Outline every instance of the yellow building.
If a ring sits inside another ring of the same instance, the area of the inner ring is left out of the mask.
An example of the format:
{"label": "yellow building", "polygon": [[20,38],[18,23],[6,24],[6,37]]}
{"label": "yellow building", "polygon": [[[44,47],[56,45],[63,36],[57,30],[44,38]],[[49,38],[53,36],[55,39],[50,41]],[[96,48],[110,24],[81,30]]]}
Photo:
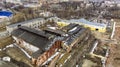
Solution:
{"label": "yellow building", "polygon": [[57,22],[58,26],[63,27],[69,25],[71,23],[61,22]]}
{"label": "yellow building", "polygon": [[89,28],[91,30],[101,32],[106,32],[106,29],[107,25],[102,23],[91,22],[86,20],[87,19],[81,18],[83,19],[78,19],[66,20],[67,21],[64,20],[60,22],[56,22],[59,24],[57,25],[64,26],[65,26],[70,23],[75,23],[81,25],[82,25],[86,28]]}

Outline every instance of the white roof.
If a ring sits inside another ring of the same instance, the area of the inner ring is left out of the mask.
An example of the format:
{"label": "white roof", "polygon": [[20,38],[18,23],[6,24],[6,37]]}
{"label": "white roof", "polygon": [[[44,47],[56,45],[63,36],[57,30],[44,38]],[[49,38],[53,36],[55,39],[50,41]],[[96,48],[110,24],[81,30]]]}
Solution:
{"label": "white roof", "polygon": [[75,19],[67,20],[62,20],[62,22],[73,23],[83,24],[95,27],[97,28],[100,27],[102,28],[107,26],[107,25],[103,23],[91,22],[83,18],[79,19]]}

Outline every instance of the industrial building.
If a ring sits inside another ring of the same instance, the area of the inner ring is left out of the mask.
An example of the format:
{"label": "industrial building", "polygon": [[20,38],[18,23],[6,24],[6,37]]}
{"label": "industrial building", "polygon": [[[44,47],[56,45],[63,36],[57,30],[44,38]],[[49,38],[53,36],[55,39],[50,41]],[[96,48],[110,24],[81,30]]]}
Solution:
{"label": "industrial building", "polygon": [[[0,67],[53,67],[107,67],[111,66],[115,67],[119,66],[120,55],[119,52],[120,47],[119,46],[119,38],[120,40],[119,33],[119,13],[120,9],[119,8],[120,4],[120,0],[113,0],[115,1],[109,0],[0,0],[1,1],[0,5],[1,9],[0,14],[0,32],[1,30],[0,37],[0,63],[1,61]],[[8,10],[9,11],[4,11],[4,10]],[[117,24],[117,26],[114,25]],[[111,36],[114,35],[116,36]]]}
{"label": "industrial building", "polygon": [[38,18],[30,20],[29,20],[22,22],[21,22],[14,24],[6,26],[7,32],[8,30],[10,34],[13,30],[14,30],[18,28],[20,26],[26,26],[32,28],[37,28],[41,25],[44,24],[45,20],[42,18]]}
{"label": "industrial building", "polygon": [[51,33],[46,33],[49,31],[43,32],[45,31],[39,31],[26,27],[19,27],[19,28],[13,31],[12,34],[13,38],[15,39],[17,44],[21,47],[25,49],[32,57],[32,60],[33,64],[38,65],[36,66],[42,65],[46,60],[47,62],[47,59],[51,57],[60,47],[62,42],[58,39],[57,40],[57,36],[56,38],[54,37],[58,35],[54,35]]}
{"label": "industrial building", "polygon": [[[30,56],[27,57],[31,58],[32,64],[36,66],[36,67],[41,66],[50,66],[54,64],[55,66],[52,67],[59,66],[65,67],[67,66],[72,67],[76,65],[76,64],[79,60],[79,59],[83,59],[80,57],[83,56],[87,53],[88,53],[93,56],[101,56],[100,58],[103,56],[99,55],[89,52],[95,49],[96,47],[93,49],[92,49],[94,46],[94,42],[99,40],[97,40],[94,36],[93,37],[89,29],[83,27],[78,24],[72,23],[69,24],[59,29],[52,29],[48,27],[47,27],[44,29],[40,30],[36,30],[36,29],[25,26],[20,26],[12,32],[12,36],[16,42],[16,46],[17,45],[22,49]],[[68,64],[72,62],[69,60],[73,60],[75,63],[72,63],[71,66]],[[80,62],[79,64],[81,65],[82,62],[83,64],[83,60],[80,60],[81,64]],[[96,53],[99,52],[98,50]],[[57,60],[54,59],[57,58]],[[83,48],[85,49],[82,49]],[[77,57],[74,57],[75,56]]]}
{"label": "industrial building", "polygon": [[86,28],[89,28],[91,30],[101,32],[106,32],[107,24],[94,22],[91,22],[83,18],[81,19],[76,19],[66,20],[62,20],[56,23],[61,26],[65,26],[71,23],[73,23],[77,24],[82,25]]}
{"label": "industrial building", "polygon": [[[83,28],[77,24],[69,24],[71,25],[67,25],[69,26],[62,29],[67,30],[66,32],[64,31],[59,30],[55,30],[47,28],[42,31],[40,31],[30,28],[23,26],[18,27],[18,29],[17,29],[12,32],[12,36],[15,40],[18,45],[19,46],[25,50],[32,58],[33,65],[34,64],[38,65],[37,66],[41,65],[47,61],[48,59],[49,58],[57,52],[57,50],[61,49],[62,48],[69,52],[70,51],[71,51],[73,46],[80,41],[81,41],[84,36],[82,36],[83,34],[84,33],[89,31],[85,31],[88,29]],[[71,29],[75,28],[77,29],[73,30]],[[76,25],[77,27],[77,28],[75,27]],[[87,35],[86,33],[85,36]],[[80,37],[81,36],[83,37]]]}
{"label": "industrial building", "polygon": [[91,29],[89,30],[92,30],[102,32],[106,32],[106,29],[107,25],[103,23],[91,22],[86,20],[82,18],[82,19],[77,20],[80,22],[75,21],[75,23],[77,23],[84,26],[84,27],[89,28]]}

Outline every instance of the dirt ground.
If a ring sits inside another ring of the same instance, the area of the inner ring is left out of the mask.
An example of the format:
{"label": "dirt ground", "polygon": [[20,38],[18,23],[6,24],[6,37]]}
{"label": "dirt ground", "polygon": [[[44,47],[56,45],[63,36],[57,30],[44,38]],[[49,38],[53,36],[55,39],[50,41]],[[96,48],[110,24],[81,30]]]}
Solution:
{"label": "dirt ground", "polygon": [[107,66],[105,67],[120,67],[120,27],[116,27],[115,35],[114,38],[116,42],[117,40],[117,44],[111,44],[111,46],[110,55],[108,59]]}
{"label": "dirt ground", "polygon": [[117,39],[118,45],[117,43],[115,51],[114,56],[114,62],[113,63],[114,67],[120,67],[120,27],[117,27],[116,29],[115,36],[116,41]]}

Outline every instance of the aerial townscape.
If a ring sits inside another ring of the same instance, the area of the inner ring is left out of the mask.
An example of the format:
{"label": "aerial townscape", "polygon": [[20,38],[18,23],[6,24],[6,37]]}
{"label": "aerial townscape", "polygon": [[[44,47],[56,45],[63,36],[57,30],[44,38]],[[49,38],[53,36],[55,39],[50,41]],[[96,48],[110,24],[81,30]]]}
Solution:
{"label": "aerial townscape", "polygon": [[0,67],[120,67],[120,0],[0,0]]}

